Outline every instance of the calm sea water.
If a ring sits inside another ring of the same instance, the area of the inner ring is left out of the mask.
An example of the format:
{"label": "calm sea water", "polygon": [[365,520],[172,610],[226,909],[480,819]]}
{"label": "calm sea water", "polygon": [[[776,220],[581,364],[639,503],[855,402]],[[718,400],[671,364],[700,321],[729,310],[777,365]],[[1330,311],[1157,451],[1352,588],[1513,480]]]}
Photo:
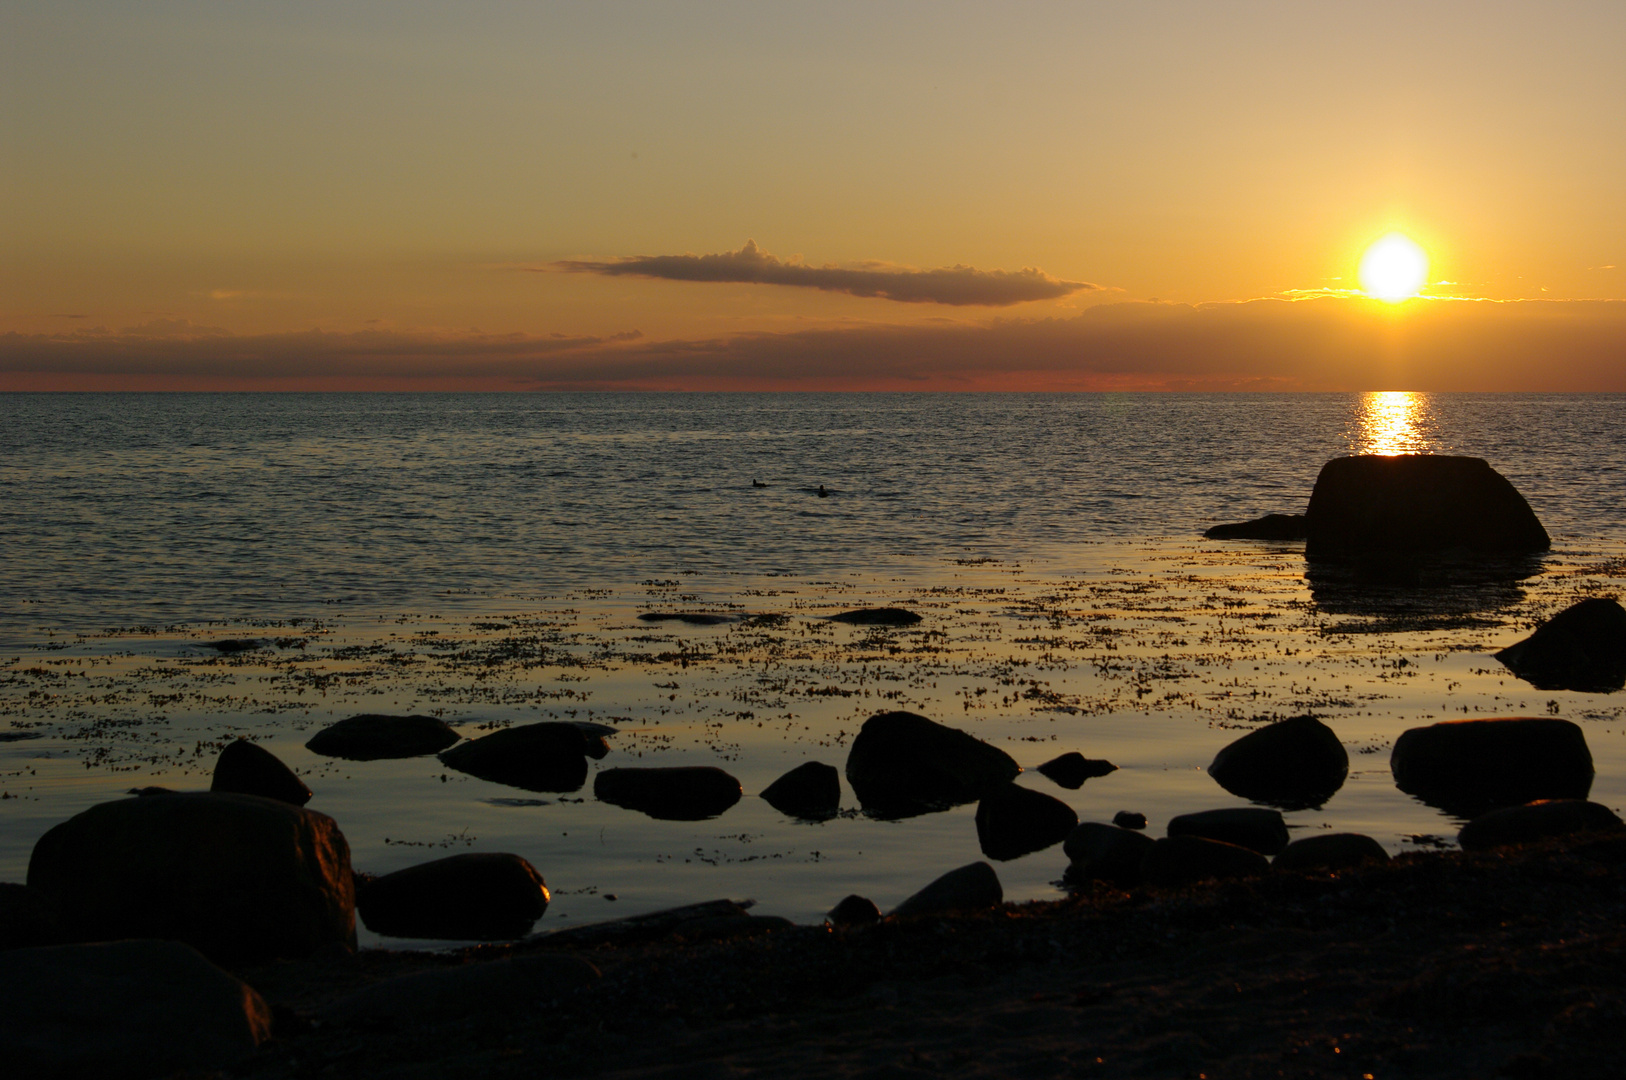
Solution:
{"label": "calm sea water", "polygon": [[[840,766],[857,725],[880,708],[911,708],[1003,746],[1028,770],[1020,781],[1066,800],[1086,821],[1140,809],[1156,834],[1175,813],[1238,804],[1204,773],[1215,751],[1257,719],[1316,712],[1351,749],[1351,780],[1324,808],[1288,814],[1290,828],[1368,831],[1393,852],[1451,842],[1457,822],[1393,788],[1386,750],[1404,728],[1453,716],[1553,713],[1582,722],[1599,770],[1593,798],[1626,807],[1626,694],[1543,693],[1513,678],[1488,655],[1580,595],[1619,595],[1626,575],[1626,532],[1620,525],[1626,396],[1320,395],[0,395],[0,880],[22,880],[34,839],[57,821],[139,784],[206,787],[217,748],[240,734],[258,739],[301,773],[345,831],[358,868],[380,872],[462,850],[514,850],[538,865],[556,892],[543,927],[725,896],[758,898],[764,911],[810,922],[851,891],[890,906],[938,873],[981,857],[969,807],[894,823],[855,812],[815,825],[784,818],[754,796],[783,771],[810,759]],[[1341,453],[1413,451],[1482,455],[1524,493],[1554,537],[1554,550],[1525,581],[1355,594],[1307,578],[1301,545],[1202,542],[1207,524],[1302,509],[1322,462]],[[319,726],[361,711],[434,712],[473,737],[495,725],[559,718],[612,723],[610,764],[718,764],[739,777],[747,798],[713,822],[658,822],[575,793],[528,793],[450,773],[433,758],[350,764],[316,757],[302,745]],[[1011,898],[1053,896],[1066,859],[1055,848],[998,865]],[[1113,760],[1120,770],[1070,793],[1033,774],[1032,766],[1069,749]],[[821,618],[862,603],[903,603],[927,616],[918,629],[873,634]],[[649,608],[771,614],[775,620],[707,626],[638,621]],[[223,656],[208,646],[222,637],[263,639],[263,649]]]}

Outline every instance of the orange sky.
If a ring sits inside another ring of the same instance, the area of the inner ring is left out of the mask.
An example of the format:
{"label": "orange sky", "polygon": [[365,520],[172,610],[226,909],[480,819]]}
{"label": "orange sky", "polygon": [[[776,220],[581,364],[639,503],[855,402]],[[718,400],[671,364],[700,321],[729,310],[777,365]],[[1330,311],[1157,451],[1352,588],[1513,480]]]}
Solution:
{"label": "orange sky", "polygon": [[[1616,4],[747,4],[45,4],[26,0],[0,11],[0,389],[199,388],[1417,389],[1626,391],[1626,5]],[[1394,228],[1416,238],[1432,257],[1426,297],[1391,306],[1349,295],[1364,246]]]}

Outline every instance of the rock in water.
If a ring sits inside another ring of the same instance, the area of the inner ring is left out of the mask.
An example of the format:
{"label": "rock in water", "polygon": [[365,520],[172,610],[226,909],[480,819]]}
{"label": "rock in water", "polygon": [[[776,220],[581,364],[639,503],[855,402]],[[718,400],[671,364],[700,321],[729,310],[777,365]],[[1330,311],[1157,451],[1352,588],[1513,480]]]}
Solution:
{"label": "rock in water", "polygon": [[1260,808],[1226,808],[1176,816],[1167,825],[1167,836],[1195,836],[1244,847],[1264,855],[1275,855],[1288,846],[1289,836],[1281,812]]}
{"label": "rock in water", "polygon": [[357,892],[357,910],[365,925],[374,932],[395,937],[494,940],[525,936],[544,912],[551,898],[543,878],[524,857],[503,853],[467,853],[413,866],[369,880]]}
{"label": "rock in water", "polygon": [[851,747],[844,772],[865,810],[880,817],[907,817],[973,801],[1022,772],[1010,755],[965,733],[908,712],[879,713],[866,720]]}
{"label": "rock in water", "polygon": [[808,762],[784,774],[761,793],[761,797],[776,809],[790,816],[811,819],[829,818],[838,812],[840,803],[840,774],[835,767],[820,762]]}
{"label": "rock in water", "polygon": [[1028,789],[1014,783],[1007,783],[988,793],[979,803],[975,818],[979,844],[984,855],[999,861],[1005,861],[1061,843],[1078,824],[1077,815],[1068,805],[1049,795]]}
{"label": "rock in water", "polygon": [[1499,718],[1495,719],[1449,721],[1407,730],[1396,740],[1391,755],[1391,771],[1399,789],[1458,816],[1471,818],[1494,808],[1519,805],[1542,799],[1585,799],[1590,790],[1594,774],[1592,758],[1581,729],[1569,721],[1553,718]]}
{"label": "rock in water", "polygon": [[586,733],[576,725],[564,722],[541,722],[507,728],[453,747],[440,753],[439,760],[449,767],[482,779],[526,790],[549,792],[574,792],[585,784],[588,769],[586,760],[590,752],[603,749],[603,738]]}
{"label": "rock in water", "polygon": [[304,746],[313,752],[327,756],[360,761],[417,757],[437,753],[458,742],[461,736],[448,725],[435,717],[362,714],[338,721],[314,735]]}
{"label": "rock in water", "polygon": [[210,791],[262,796],[301,807],[312,798],[312,791],[275,755],[254,743],[240,738],[227,746],[217,758]]}
{"label": "rock in water", "polygon": [[945,874],[905,900],[891,913],[895,916],[911,916],[980,909],[997,905],[1003,902],[1002,887],[993,868],[984,862],[977,862],[957,869]]}
{"label": "rock in water", "polygon": [[1064,851],[1071,862],[1065,875],[1067,882],[1078,883],[1099,880],[1123,887],[1133,886],[1141,881],[1143,861],[1155,841],[1143,834],[1112,825],[1089,822],[1079,824],[1064,840]]}
{"label": "rock in water", "polygon": [[1589,800],[1540,800],[1524,805],[1494,810],[1473,819],[1459,831],[1458,844],[1465,851],[1482,850],[1503,845],[1528,843],[1572,833],[1614,831],[1626,827],[1618,816],[1608,808]]}
{"label": "rock in water", "polygon": [[238,1066],[271,1036],[271,1010],[258,993],[183,943],[153,940],[126,940],[100,943],[23,949],[0,953],[0,1045],[4,1045],[6,1074],[18,1077],[71,1080],[87,1077],[135,1080],[185,1071],[192,1076]]}
{"label": "rock in water", "polygon": [[1460,549],[1485,554],[1515,555],[1548,550],[1551,539],[1521,494],[1483,459],[1440,455],[1358,456],[1333,458],[1320,471],[1306,513],[1307,557],[1426,553]]}
{"label": "rock in water", "polygon": [[1613,599],[1589,598],[1564,610],[1542,625],[1529,637],[1496,653],[1495,657],[1518,676],[1543,690],[1570,690],[1588,692],[1612,692],[1626,687],[1626,609]]}
{"label": "rock in water", "polygon": [[642,812],[653,818],[668,820],[699,820],[719,815],[738,803],[742,789],[738,780],[719,768],[707,766],[657,768],[618,768],[603,770],[595,777],[594,794],[600,801]]}
{"label": "rock in water", "polygon": [[922,616],[905,609],[894,607],[880,607],[848,610],[830,617],[832,621],[842,622],[852,625],[875,626],[890,626],[894,627],[914,625],[922,621]]}
{"label": "rock in water", "polygon": [[198,792],[119,800],[96,805],[47,831],[33,847],[27,883],[50,899],[64,934],[71,940],[161,938],[185,941],[219,963],[244,963],[305,955],[328,943],[354,944],[354,890],[347,843],[331,817],[258,796]]}
{"label": "rock in water", "polygon": [[1270,865],[1263,855],[1248,848],[1192,835],[1172,835],[1153,842],[1142,864],[1143,879],[1149,884],[1167,887],[1178,887],[1209,879],[1223,879],[1256,876],[1268,872]]}
{"label": "rock in water", "polygon": [[846,897],[827,914],[826,920],[831,926],[843,927],[871,925],[879,921],[881,916],[878,907],[871,900],[855,894]]}
{"label": "rock in water", "polygon": [[1335,733],[1315,717],[1307,715],[1284,720],[1250,732],[1221,749],[1208,768],[1210,776],[1226,790],[1242,798],[1287,809],[1301,809],[1320,806],[1342,787],[1348,775],[1348,754]]}
{"label": "rock in water", "polygon": [[1147,826],[1148,822],[1144,813],[1128,811],[1119,811],[1114,814],[1112,824],[1125,829],[1144,830]]}
{"label": "rock in water", "polygon": [[1351,833],[1330,833],[1304,838],[1291,843],[1272,861],[1273,868],[1285,870],[1342,870],[1369,862],[1388,862],[1390,856],[1377,841],[1367,835]]}
{"label": "rock in water", "polygon": [[1217,525],[1206,530],[1203,535],[1209,539],[1232,540],[1293,541],[1306,539],[1306,519],[1304,515],[1288,515],[1272,513],[1259,518],[1243,522]]}
{"label": "rock in water", "polygon": [[1118,768],[1109,761],[1086,758],[1079,752],[1069,752],[1041,764],[1035,770],[1065,789],[1077,790],[1089,779],[1107,776]]}

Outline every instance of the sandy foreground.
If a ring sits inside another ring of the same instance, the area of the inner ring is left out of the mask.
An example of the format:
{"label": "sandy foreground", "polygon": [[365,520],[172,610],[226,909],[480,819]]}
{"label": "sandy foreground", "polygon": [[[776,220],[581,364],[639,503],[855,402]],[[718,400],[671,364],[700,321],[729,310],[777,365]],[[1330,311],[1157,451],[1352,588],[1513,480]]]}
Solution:
{"label": "sandy foreground", "polygon": [[[1098,1076],[1103,1077],[1619,1077],[1626,991],[1626,834],[1592,835],[1485,853],[1415,853],[1381,866],[1335,874],[1289,874],[1175,890],[1094,891],[1063,900],[838,930],[721,913],[633,933],[577,932],[440,954],[372,950],[240,971],[277,1009],[277,1037],[233,1075],[249,1077],[744,1077]],[[552,1001],[476,994],[427,1012],[357,1024],[322,1019],[329,1004],[358,988],[417,971],[493,963],[551,952],[588,960],[603,976]]]}

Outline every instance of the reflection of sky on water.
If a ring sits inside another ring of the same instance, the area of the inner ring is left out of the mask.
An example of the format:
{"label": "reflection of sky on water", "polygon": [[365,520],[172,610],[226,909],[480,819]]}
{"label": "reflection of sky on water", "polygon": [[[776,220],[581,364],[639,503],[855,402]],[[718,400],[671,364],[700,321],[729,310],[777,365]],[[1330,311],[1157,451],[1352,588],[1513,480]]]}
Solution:
{"label": "reflection of sky on water", "polygon": [[1439,424],[1428,394],[1402,391],[1380,391],[1363,394],[1347,433],[1352,453],[1386,455],[1447,452],[1449,448],[1439,445]]}

